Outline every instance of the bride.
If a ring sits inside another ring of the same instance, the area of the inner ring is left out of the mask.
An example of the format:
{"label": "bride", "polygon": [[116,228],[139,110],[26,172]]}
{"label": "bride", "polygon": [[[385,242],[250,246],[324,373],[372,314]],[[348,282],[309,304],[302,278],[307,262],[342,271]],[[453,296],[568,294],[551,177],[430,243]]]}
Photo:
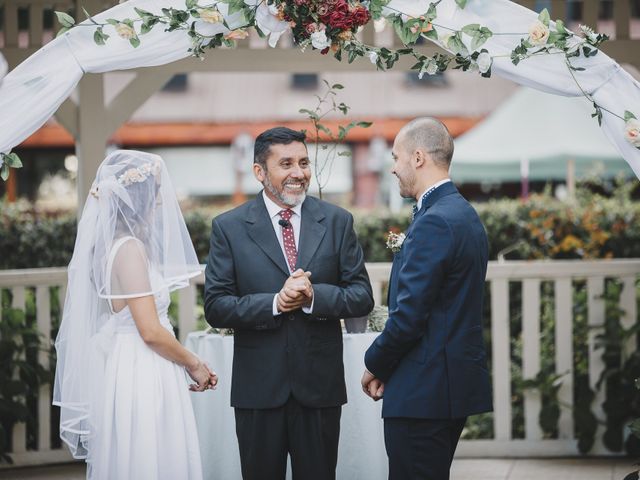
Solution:
{"label": "bride", "polygon": [[[87,459],[87,479],[191,479],[201,480],[202,472],[195,420],[188,391],[204,391],[217,385],[217,376],[196,356],[176,341],[167,313],[170,302],[169,292],[186,286],[201,270],[165,167],[160,157],[145,152],[118,150],[107,156],[100,166],[80,219],[74,253],[68,269],[68,286],[62,321],[56,341],[57,357],[54,402],[61,409],[60,434],[75,458]],[[185,370],[194,382],[188,386]]]}

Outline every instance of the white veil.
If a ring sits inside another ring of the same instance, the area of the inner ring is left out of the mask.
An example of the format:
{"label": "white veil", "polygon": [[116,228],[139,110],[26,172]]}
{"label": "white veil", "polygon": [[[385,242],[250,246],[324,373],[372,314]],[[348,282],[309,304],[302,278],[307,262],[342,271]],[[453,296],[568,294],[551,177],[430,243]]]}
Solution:
{"label": "white veil", "polygon": [[[68,270],[68,285],[61,326],[56,340],[57,360],[53,403],[61,408],[60,435],[75,458],[85,458],[90,461],[92,439],[99,423],[103,392],[101,387],[105,356],[110,350],[115,323],[108,303],[111,299],[147,296],[166,289],[170,291],[187,286],[190,278],[199,274],[201,269],[165,166],[160,156],[138,151],[118,150],[107,156],[100,166],[80,219],[74,251]],[[137,257],[144,259],[144,268],[128,263],[118,265],[118,272],[112,274],[113,247],[124,243],[137,251]]]}

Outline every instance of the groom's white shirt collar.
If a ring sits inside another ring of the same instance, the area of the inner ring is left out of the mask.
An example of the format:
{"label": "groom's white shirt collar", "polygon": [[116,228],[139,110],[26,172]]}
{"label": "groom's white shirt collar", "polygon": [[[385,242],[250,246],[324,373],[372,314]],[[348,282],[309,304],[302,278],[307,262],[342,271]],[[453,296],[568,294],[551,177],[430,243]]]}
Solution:
{"label": "groom's white shirt collar", "polygon": [[441,186],[442,185],[448,182],[452,182],[450,178],[446,178],[428,187],[423,191],[418,200],[416,205],[418,210],[420,210],[422,205],[422,201],[424,196],[428,191],[432,189],[434,190]]}
{"label": "groom's white shirt collar", "polygon": [[[267,196],[265,191],[263,190],[262,194],[264,199],[265,205],[269,214],[269,217],[273,219],[274,217],[279,215],[283,208],[279,206],[272,200]],[[299,217],[301,217],[302,202],[299,204],[290,208],[293,212],[293,213]]]}

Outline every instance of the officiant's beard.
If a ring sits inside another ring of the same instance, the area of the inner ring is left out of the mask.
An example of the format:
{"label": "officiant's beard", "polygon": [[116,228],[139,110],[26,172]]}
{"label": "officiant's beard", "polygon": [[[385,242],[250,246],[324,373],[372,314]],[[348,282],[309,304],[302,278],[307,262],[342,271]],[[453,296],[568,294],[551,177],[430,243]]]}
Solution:
{"label": "officiant's beard", "polygon": [[309,182],[302,180],[291,180],[291,183],[303,183],[304,187],[302,191],[298,194],[288,193],[284,192],[285,185],[290,181],[285,180],[282,186],[283,190],[279,191],[272,183],[268,171],[265,171],[263,186],[266,190],[282,204],[290,208],[302,204],[306,197],[306,193],[309,187]]}

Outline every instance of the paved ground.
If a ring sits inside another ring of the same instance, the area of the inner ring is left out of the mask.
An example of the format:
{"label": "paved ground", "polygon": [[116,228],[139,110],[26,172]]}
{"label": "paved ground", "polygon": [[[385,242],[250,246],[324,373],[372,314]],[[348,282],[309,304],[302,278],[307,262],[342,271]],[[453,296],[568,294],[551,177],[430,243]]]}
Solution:
{"label": "paved ground", "polygon": [[[634,470],[634,461],[630,459],[573,459],[455,459],[452,471],[451,480],[623,480],[626,475]],[[62,466],[0,470],[0,479],[23,480],[81,480],[85,478],[85,470],[83,465],[70,464]],[[219,480],[239,480],[237,479],[215,479]]]}

